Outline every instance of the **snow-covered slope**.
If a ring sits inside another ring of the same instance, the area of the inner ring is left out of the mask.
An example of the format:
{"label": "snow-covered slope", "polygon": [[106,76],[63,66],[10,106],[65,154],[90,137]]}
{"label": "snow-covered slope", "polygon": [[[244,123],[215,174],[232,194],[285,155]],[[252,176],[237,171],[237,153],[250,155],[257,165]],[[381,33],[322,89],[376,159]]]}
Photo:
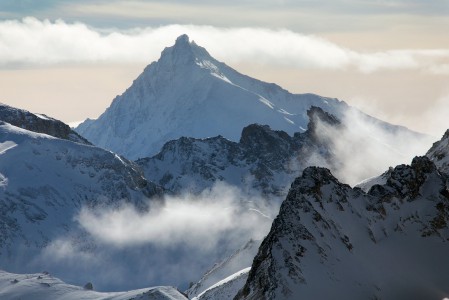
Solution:
{"label": "snow-covered slope", "polygon": [[235,142],[239,139],[242,128],[253,123],[266,124],[276,130],[283,130],[291,135],[295,132],[305,131],[308,121],[306,110],[313,105],[323,108],[327,111],[339,116],[348,108],[347,104],[336,99],[326,98],[311,94],[294,95],[274,84],[266,83],[241,74],[210,56],[205,49],[190,41],[184,34],[177,39],[175,45],[164,50],[159,60],[146,67],[144,71],[122,95],[116,97],[109,108],[96,120],[87,120],[75,130],[95,144],[126,156],[132,159],[151,156],[157,153],[167,141],[183,137],[205,138],[220,135]]}
{"label": "snow-covered slope", "polygon": [[363,191],[368,192],[371,188],[372,186],[377,185],[382,185],[386,183],[393,169],[391,166],[388,171],[385,172],[380,175],[368,178],[356,185],[356,187],[361,188]]}
{"label": "snow-covered slope", "polygon": [[66,124],[60,121],[42,114],[34,114],[28,111],[16,108],[0,103],[0,120],[30,131],[47,134],[59,138],[85,144],[90,144],[87,140],[74,131]]}
{"label": "snow-covered slope", "polygon": [[241,248],[236,251],[230,256],[220,262],[215,264],[209,271],[207,271],[199,281],[191,286],[185,293],[191,298],[197,297],[197,299],[218,299],[222,300],[226,299],[230,299],[243,287],[253,259],[256,254],[261,241],[251,240]]}
{"label": "snow-covered slope", "polygon": [[[111,152],[92,146],[65,140],[19,128],[4,122],[0,122],[0,265],[9,271],[27,272],[28,268],[37,267],[32,263],[46,248],[51,247],[60,253],[66,253],[70,244],[77,253],[95,253],[96,243],[83,232],[75,218],[81,208],[117,207],[124,202],[132,204],[140,210],[147,209],[149,199],[158,198],[163,192],[162,188],[145,179],[142,172],[136,164]],[[64,238],[67,244],[53,244],[59,238]],[[37,266],[45,266],[47,262],[41,262]],[[65,261],[61,267],[69,262]]]}
{"label": "snow-covered slope", "polygon": [[244,285],[247,279],[250,267],[248,267],[233,274],[218,282],[197,296],[192,298],[192,300],[229,300],[233,299],[238,292]]}
{"label": "snow-covered slope", "polygon": [[427,157],[416,157],[410,166],[401,164],[388,173],[385,184],[373,186],[368,193],[341,183],[326,169],[315,167],[305,169],[302,176],[295,180],[268,235],[262,243],[252,265],[246,284],[235,299],[442,299],[449,296],[449,279],[447,275],[449,264],[447,257],[449,250],[449,195],[447,174],[441,173]]}
{"label": "snow-covered slope", "polygon": [[94,291],[90,289],[67,284],[47,273],[29,274],[15,274],[6,272],[0,270],[0,299],[11,300],[19,299],[22,300],[78,300],[82,299],[87,300],[177,300],[186,300],[187,298],[174,288],[163,286],[123,292],[104,293]]}
{"label": "snow-covered slope", "polygon": [[[127,221],[126,210],[136,208],[136,217],[151,215],[147,211],[149,203],[167,200],[162,189],[145,178],[144,173],[138,165],[114,153],[94,146],[77,143],[30,131],[2,122],[0,129],[0,264],[7,272],[30,273],[45,269],[66,281],[80,285],[89,280],[102,290],[133,289],[149,285],[176,285],[186,289],[189,281],[198,280],[214,261],[218,261],[235,251],[234,246],[254,236],[245,236],[247,230],[232,226],[239,235],[236,239],[219,246],[217,250],[201,249],[198,253],[192,242],[170,241],[164,235],[173,235],[172,230],[153,229],[162,236],[158,238],[127,238],[124,233],[124,242],[118,241],[121,233],[110,230],[102,230],[113,236],[107,239],[94,235],[89,224],[100,220],[103,212],[107,215],[124,217],[125,231],[137,223],[140,228],[147,223]],[[237,200],[232,193],[230,203],[240,209],[233,201],[243,201],[241,211],[250,211],[244,216],[255,215],[251,220],[262,219],[258,224],[264,224],[267,232],[272,219],[258,211],[259,204],[237,195]],[[253,255],[249,255],[242,268],[236,265],[219,274],[226,277],[250,265]],[[95,227],[117,228],[112,219]],[[168,197],[171,201],[184,201],[188,208],[190,199],[175,199],[173,195]],[[209,240],[227,240],[222,236],[207,238]],[[191,240],[203,240],[192,233]],[[168,220],[170,224],[184,221],[180,220]],[[218,278],[205,289],[222,279]],[[233,232],[226,232],[227,236],[232,236]],[[93,212],[87,215],[80,212]],[[154,212],[154,219],[159,216]],[[161,238],[167,241],[160,242]]]}

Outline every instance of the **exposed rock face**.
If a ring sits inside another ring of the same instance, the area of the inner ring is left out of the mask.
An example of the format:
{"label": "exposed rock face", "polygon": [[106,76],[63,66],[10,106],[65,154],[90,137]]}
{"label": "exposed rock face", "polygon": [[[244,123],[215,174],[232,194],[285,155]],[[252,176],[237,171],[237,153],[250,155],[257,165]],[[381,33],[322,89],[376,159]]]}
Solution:
{"label": "exposed rock face", "polygon": [[313,106],[307,111],[307,115],[309,119],[309,121],[307,129],[307,133],[311,140],[312,140],[317,144],[325,144],[326,140],[323,140],[323,135],[319,134],[319,124],[323,124],[323,123],[336,129],[340,128],[343,126],[341,121],[337,117],[333,115],[328,113],[321,109]]}
{"label": "exposed rock face", "polygon": [[[383,185],[375,185],[369,190],[369,194],[374,196],[381,197],[383,202],[389,202],[393,199],[399,198],[410,202],[419,196],[421,187],[427,179],[428,174],[437,173],[437,169],[434,163],[426,157],[415,157],[410,165],[399,165],[390,172],[385,184]],[[444,180],[442,184],[444,185]]]}
{"label": "exposed rock face", "polygon": [[433,145],[426,155],[428,157],[432,160],[439,169],[446,173],[449,173],[449,129],[448,129],[443,136],[441,140],[433,144]]}
{"label": "exposed rock face", "polygon": [[68,125],[60,121],[49,117],[45,115],[34,114],[27,111],[11,107],[0,103],[0,121],[3,121],[20,128],[39,133],[44,133],[59,138],[90,145],[88,141],[70,128]]}
{"label": "exposed rock face", "polygon": [[146,177],[159,184],[165,188],[174,192],[185,190],[199,192],[206,188],[210,188],[213,184],[222,181],[228,184],[240,187],[244,191],[258,191],[267,196],[284,197],[288,188],[287,184],[295,178],[308,163],[311,155],[319,155],[324,163],[332,165],[332,153],[329,144],[324,140],[320,140],[314,132],[315,122],[326,122],[330,118],[335,124],[339,124],[335,117],[329,115],[319,108],[313,106],[309,112],[310,120],[309,130],[302,134],[298,133],[292,136],[283,131],[276,131],[265,125],[252,124],[244,128],[239,142],[232,142],[221,136],[206,139],[182,138],[166,143],[160,152],[156,156],[136,161],[144,170]]}
{"label": "exposed rock face", "polygon": [[[327,169],[314,167],[305,168],[302,176],[295,180],[268,235],[262,243],[255,258],[246,283],[235,299],[374,299],[442,298],[449,294],[449,280],[444,274],[449,267],[449,261],[445,259],[445,254],[449,249],[448,239],[449,199],[446,174],[439,172],[433,163],[426,157],[416,157],[410,166],[400,165],[390,172],[385,184],[372,186],[368,193],[341,183]],[[418,275],[416,268],[420,266]]]}

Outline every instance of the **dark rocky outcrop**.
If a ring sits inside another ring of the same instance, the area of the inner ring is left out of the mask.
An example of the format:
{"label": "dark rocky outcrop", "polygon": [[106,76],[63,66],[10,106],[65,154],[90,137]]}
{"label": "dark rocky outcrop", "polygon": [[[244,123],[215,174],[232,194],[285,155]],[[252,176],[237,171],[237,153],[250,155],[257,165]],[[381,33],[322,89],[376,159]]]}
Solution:
{"label": "dark rocky outcrop", "polygon": [[14,108],[0,103],[0,121],[3,121],[20,128],[39,133],[43,133],[49,135],[59,138],[90,145],[91,143],[74,131],[66,124],[60,121],[45,115],[37,115],[25,110]]}

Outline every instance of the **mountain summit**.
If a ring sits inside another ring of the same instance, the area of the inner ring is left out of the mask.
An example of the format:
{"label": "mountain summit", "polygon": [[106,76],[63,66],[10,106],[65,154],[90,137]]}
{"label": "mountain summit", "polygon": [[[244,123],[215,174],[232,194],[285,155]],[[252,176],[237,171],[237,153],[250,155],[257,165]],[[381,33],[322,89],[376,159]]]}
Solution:
{"label": "mountain summit", "polygon": [[306,112],[313,105],[339,116],[348,109],[347,104],[336,99],[326,98],[311,94],[294,95],[274,84],[260,81],[241,74],[225,64],[214,59],[206,50],[190,40],[187,35],[180,35],[173,46],[164,49],[159,60],[150,64],[125,92],[114,99],[110,107],[96,120],[87,120],[76,129],[82,135],[95,144],[131,158],[145,157],[153,155],[159,151],[165,142],[185,136],[203,138],[220,135],[238,142],[242,128],[253,123],[266,124],[276,130],[282,130],[292,135],[296,132],[303,132],[307,128],[308,118]]}
{"label": "mountain summit", "polygon": [[195,62],[195,60],[200,58],[205,59],[212,59],[212,58],[206,49],[198,46],[194,41],[190,42],[188,37],[185,33],[177,38],[174,46],[166,48],[163,52],[161,58],[171,58],[181,65],[182,61],[184,58],[184,63]]}

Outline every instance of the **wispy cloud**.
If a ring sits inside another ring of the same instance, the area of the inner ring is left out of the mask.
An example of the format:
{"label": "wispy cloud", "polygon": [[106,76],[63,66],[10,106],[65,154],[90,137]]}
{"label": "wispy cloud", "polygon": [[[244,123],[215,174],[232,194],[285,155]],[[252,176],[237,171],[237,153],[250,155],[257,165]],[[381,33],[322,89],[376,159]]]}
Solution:
{"label": "wispy cloud", "polygon": [[136,28],[123,31],[115,29],[94,29],[82,23],[67,23],[61,20],[53,22],[28,17],[20,21],[12,20],[0,22],[0,64],[4,66],[29,65],[42,65],[68,63],[112,63],[148,62],[156,60],[164,47],[172,45],[177,36],[186,33],[199,44],[208,49],[212,55],[223,61],[231,63],[249,62],[254,64],[291,66],[302,69],[324,69],[339,70],[354,69],[364,73],[386,70],[417,70],[441,74],[445,72],[449,57],[449,49],[438,49],[428,50],[410,49],[363,53],[343,47],[315,35],[306,35],[287,30],[275,30],[259,28],[224,28],[208,26],[180,25],[172,25],[157,27]]}
{"label": "wispy cloud", "polygon": [[[272,220],[267,215],[275,216],[277,209],[264,207],[262,212],[248,204],[247,195],[243,195],[235,188],[223,184],[219,184],[197,196],[189,194],[177,197],[166,197],[163,204],[151,203],[149,211],[145,212],[137,211],[135,207],[130,205],[125,205],[118,209],[109,209],[93,210],[84,208],[76,218],[80,225],[95,238],[105,243],[121,247],[146,244],[151,244],[164,247],[179,246],[186,246],[198,250],[209,251],[215,247],[221,242],[232,243],[240,245],[251,238],[261,238],[267,233]],[[259,199],[255,202],[260,207],[264,201]]]}
{"label": "wispy cloud", "polygon": [[76,240],[72,237],[72,238],[63,237],[52,241],[44,248],[41,254],[41,258],[47,261],[51,260],[54,261],[63,261],[66,263],[94,263],[99,259],[95,255],[87,251],[80,251],[80,249],[76,247],[75,243],[72,241]]}
{"label": "wispy cloud", "polygon": [[[320,137],[330,142],[329,148],[335,159],[332,163],[336,162],[331,168],[335,176],[340,180],[351,185],[357,184],[363,180],[370,177],[377,176],[386,171],[389,167],[393,167],[399,164],[409,164],[413,158],[418,155],[424,155],[435,140],[431,137],[403,131],[395,131],[380,124],[376,119],[368,118],[356,110],[348,110],[342,119],[343,126],[339,127],[334,127],[322,122],[318,122],[317,130]],[[327,167],[326,163],[321,158],[318,154],[311,159],[313,159],[312,164],[321,165]],[[441,116],[448,110],[443,110]]]}

